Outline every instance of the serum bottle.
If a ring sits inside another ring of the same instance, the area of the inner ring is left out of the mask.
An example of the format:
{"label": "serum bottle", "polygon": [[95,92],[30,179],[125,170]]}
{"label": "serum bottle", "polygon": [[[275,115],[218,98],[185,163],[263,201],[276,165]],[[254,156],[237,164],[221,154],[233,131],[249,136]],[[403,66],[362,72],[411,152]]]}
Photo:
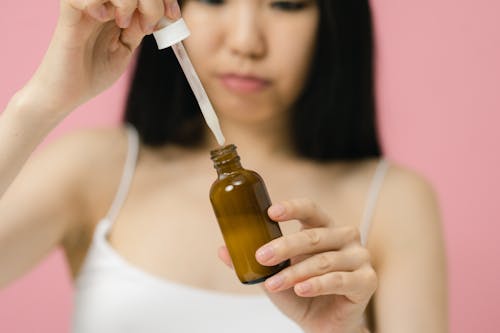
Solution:
{"label": "serum bottle", "polygon": [[282,236],[278,223],[271,221],[267,214],[267,209],[272,205],[263,180],[256,172],[245,169],[241,165],[239,156],[234,145],[228,145],[211,151],[211,158],[218,175],[210,190],[210,199],[217,219],[237,275],[241,282],[245,284],[253,284],[262,282],[267,278],[277,273],[290,264],[289,260],[274,266],[264,266],[258,263],[255,256],[257,249],[274,239]]}

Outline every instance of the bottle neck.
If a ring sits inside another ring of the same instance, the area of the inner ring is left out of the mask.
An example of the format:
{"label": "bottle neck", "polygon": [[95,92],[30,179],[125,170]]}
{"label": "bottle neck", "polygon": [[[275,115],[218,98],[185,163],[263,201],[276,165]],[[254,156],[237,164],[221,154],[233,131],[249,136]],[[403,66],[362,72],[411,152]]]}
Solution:
{"label": "bottle neck", "polygon": [[240,164],[239,160],[234,160],[215,168],[219,177],[230,174],[237,171],[242,169],[241,162]]}
{"label": "bottle neck", "polygon": [[211,151],[211,158],[214,163],[214,166],[219,176],[220,177],[237,171],[242,169],[242,166],[240,162],[240,158],[236,150],[236,145],[235,147],[233,144],[217,149]]}

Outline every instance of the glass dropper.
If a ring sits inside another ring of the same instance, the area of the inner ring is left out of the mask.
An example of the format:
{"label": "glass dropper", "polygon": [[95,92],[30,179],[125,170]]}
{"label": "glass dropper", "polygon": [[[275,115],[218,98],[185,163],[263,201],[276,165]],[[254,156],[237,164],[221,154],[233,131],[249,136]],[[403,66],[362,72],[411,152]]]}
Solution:
{"label": "glass dropper", "polygon": [[182,18],[173,22],[165,18],[159,24],[164,27],[154,32],[153,34],[160,50],[171,46],[175,55],[195,96],[206,123],[214,135],[219,145],[223,147],[225,139],[222,133],[217,115],[196,72],[184,47],[182,41],[190,35],[190,32]]}

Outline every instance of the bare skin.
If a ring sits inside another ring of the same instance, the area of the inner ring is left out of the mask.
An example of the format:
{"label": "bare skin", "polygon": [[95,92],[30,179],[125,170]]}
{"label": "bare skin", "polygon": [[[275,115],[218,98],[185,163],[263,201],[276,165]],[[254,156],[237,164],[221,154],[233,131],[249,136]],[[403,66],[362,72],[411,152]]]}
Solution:
{"label": "bare skin", "polygon": [[[193,154],[173,147],[158,154],[149,148],[142,148],[130,194],[112,230],[109,241],[116,251],[130,262],[147,272],[165,279],[201,288],[233,293],[263,293],[260,287],[245,287],[239,284],[233,272],[218,261],[215,252],[223,243],[207,197],[207,191],[215,175],[205,149]],[[58,244],[64,247],[72,273],[76,276],[86,252],[95,225],[106,213],[116,192],[126,153],[126,142],[123,130],[106,130],[96,132],[76,134],[51,148],[30,162],[0,204],[0,217],[2,221],[2,253],[17,253],[16,262],[11,255],[1,257],[2,265],[11,268],[2,274],[2,285],[22,274]],[[392,167],[384,184],[368,244],[372,264],[379,277],[379,293],[375,293],[375,307],[379,328],[388,327],[387,332],[393,332],[408,325],[408,321],[421,316],[440,322],[445,314],[423,308],[410,310],[405,319],[397,319],[385,310],[391,299],[401,299],[401,293],[408,293],[412,304],[417,300],[433,299],[445,289],[436,280],[444,284],[443,255],[437,214],[428,185],[412,173],[397,167]],[[257,169],[264,177],[274,201],[306,196],[315,200],[339,226],[358,227],[362,209],[376,161],[369,160],[353,166],[334,165],[318,168],[304,163],[284,174],[280,163]],[[299,229],[295,222],[282,223],[284,234],[291,234]],[[395,265],[399,265],[412,257],[412,265],[406,270],[394,270]],[[290,182],[290,174],[302,173],[304,182]],[[16,209],[27,200],[33,203],[30,210]],[[54,163],[54,156],[65,156],[64,160]],[[185,243],[198,244],[181,251]],[[406,247],[407,242],[419,244],[413,248]],[[433,307],[444,308],[445,304],[437,305],[433,301]],[[422,323],[414,321],[415,327],[421,327]],[[434,326],[435,333],[443,330]]]}

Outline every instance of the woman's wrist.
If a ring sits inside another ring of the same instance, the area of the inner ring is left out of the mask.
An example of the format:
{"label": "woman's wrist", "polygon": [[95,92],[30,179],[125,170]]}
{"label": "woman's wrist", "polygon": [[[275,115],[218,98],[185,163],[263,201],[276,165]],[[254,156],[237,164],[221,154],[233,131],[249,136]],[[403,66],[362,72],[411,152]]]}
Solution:
{"label": "woman's wrist", "polygon": [[27,123],[34,123],[43,128],[53,128],[71,111],[71,107],[64,106],[56,99],[51,97],[50,93],[44,89],[42,85],[37,85],[30,82],[13,96],[10,101],[5,112],[10,113],[17,118]]}

